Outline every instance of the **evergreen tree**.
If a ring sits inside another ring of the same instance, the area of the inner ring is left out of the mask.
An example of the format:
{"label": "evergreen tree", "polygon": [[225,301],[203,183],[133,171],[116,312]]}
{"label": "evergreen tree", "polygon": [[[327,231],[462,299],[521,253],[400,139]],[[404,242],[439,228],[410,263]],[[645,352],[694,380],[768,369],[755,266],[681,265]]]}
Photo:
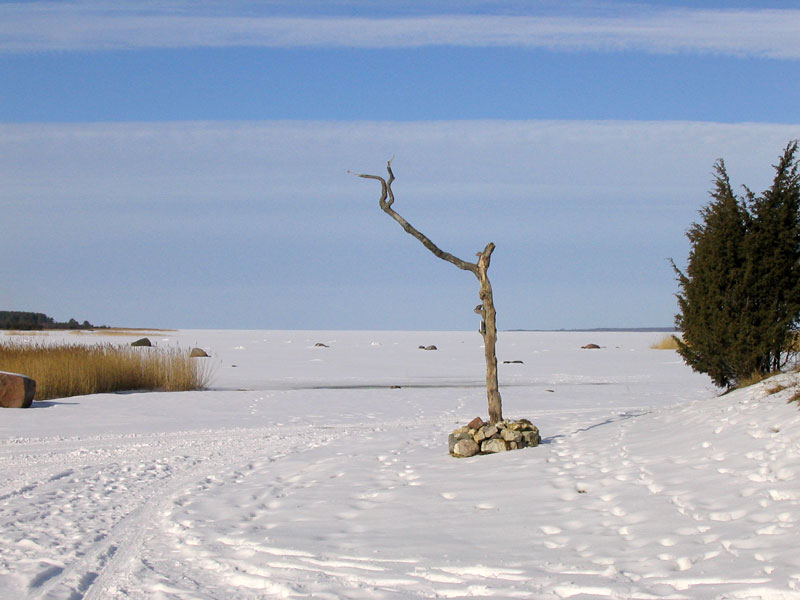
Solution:
{"label": "evergreen tree", "polygon": [[715,163],[715,188],[711,193],[712,201],[701,210],[702,223],[694,223],[686,234],[692,245],[685,274],[672,264],[678,276],[680,291],[677,295],[680,312],[676,317],[676,325],[684,333],[678,351],[694,370],[707,373],[717,386],[732,388],[744,378],[757,373],[766,374],[781,368],[789,357],[788,347],[800,318],[800,178],[796,156],[798,145],[796,141],[788,144],[777,166],[773,186],[758,197],[746,188],[746,203],[732,192],[723,161]]}
{"label": "evergreen tree", "polygon": [[795,158],[799,144],[795,141],[786,146],[778,164],[774,166],[776,173],[771,187],[757,198],[748,190],[749,208],[753,217],[747,244],[748,264],[746,278],[746,284],[752,297],[753,337],[750,342],[758,348],[759,360],[758,371],[764,373],[779,370],[788,358],[787,349],[800,315],[800,213],[800,176]]}
{"label": "evergreen tree", "polygon": [[692,245],[685,274],[673,264],[682,291],[677,296],[681,313],[676,316],[676,326],[683,334],[682,339],[678,339],[679,353],[694,370],[707,373],[718,387],[732,386],[742,366],[737,358],[731,355],[731,349],[739,345],[737,337],[739,317],[746,303],[743,283],[745,267],[745,241],[748,224],[748,214],[742,201],[733,194],[723,160],[719,160],[715,165],[715,185],[710,203],[700,211],[703,223],[694,223],[686,234]]}

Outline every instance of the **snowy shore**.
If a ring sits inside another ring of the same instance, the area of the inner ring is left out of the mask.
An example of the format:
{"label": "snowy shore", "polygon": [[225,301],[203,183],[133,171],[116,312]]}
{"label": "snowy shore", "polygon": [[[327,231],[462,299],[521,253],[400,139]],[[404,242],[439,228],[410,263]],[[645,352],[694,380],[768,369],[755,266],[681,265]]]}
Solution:
{"label": "snowy shore", "polygon": [[[537,448],[458,460],[447,455],[447,432],[486,411],[480,334],[472,332],[311,332],[191,330],[149,335],[158,346],[204,347],[213,371],[210,391],[95,395],[38,403],[29,410],[3,410],[0,425],[0,598],[107,598],[176,599],[289,598],[366,599],[401,598],[800,598],[800,555],[797,551],[800,505],[800,410],[773,381],[719,397],[707,378],[691,372],[675,352],[649,349],[662,333],[501,332],[498,346],[500,364],[500,380],[506,417],[531,419],[541,430],[543,443]],[[123,336],[47,334],[47,340],[130,342]],[[581,350],[587,342],[601,345],[600,350]]]}

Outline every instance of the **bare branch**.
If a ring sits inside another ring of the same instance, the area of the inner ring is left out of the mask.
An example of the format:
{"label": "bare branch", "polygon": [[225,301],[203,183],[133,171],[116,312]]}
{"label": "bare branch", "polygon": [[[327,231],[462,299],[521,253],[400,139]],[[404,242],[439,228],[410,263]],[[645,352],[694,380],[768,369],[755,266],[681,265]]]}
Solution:
{"label": "bare branch", "polygon": [[437,257],[451,263],[461,269],[469,271],[478,276],[478,265],[463,260],[449,253],[442,250],[427,237],[404,219],[401,215],[391,208],[394,201],[394,197],[391,185],[395,178],[391,166],[392,159],[387,162],[387,171],[389,175],[388,181],[380,176],[375,175],[352,173],[362,178],[381,181],[381,195],[379,202],[381,209],[394,219],[409,234],[418,240]]}

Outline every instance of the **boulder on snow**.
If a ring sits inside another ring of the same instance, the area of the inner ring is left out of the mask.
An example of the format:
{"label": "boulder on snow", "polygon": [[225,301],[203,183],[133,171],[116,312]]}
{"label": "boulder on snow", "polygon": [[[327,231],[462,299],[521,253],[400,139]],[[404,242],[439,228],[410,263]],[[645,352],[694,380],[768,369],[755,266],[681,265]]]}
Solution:
{"label": "boulder on snow", "polygon": [[36,384],[34,380],[24,375],[0,371],[0,407],[9,408],[26,408],[30,407],[34,399]]}
{"label": "boulder on snow", "polygon": [[196,347],[191,349],[189,356],[194,358],[195,357],[209,357],[209,356],[203,349]]}
{"label": "boulder on snow", "polygon": [[589,343],[581,347],[583,349],[599,349],[602,348],[598,345],[593,343]]}
{"label": "boulder on snow", "polygon": [[457,457],[470,457],[476,455],[480,450],[478,445],[473,439],[462,439],[455,443],[452,454]]}
{"label": "boulder on snow", "polygon": [[131,343],[131,346],[136,347],[151,347],[152,345],[151,341],[146,337],[145,337]]}

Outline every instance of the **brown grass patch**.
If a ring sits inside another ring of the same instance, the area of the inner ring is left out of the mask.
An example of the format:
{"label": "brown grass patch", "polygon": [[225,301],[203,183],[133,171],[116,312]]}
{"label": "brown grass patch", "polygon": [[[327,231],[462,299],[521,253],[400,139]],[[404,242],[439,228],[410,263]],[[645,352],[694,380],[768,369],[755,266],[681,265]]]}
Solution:
{"label": "brown grass patch", "polygon": [[0,370],[24,374],[37,381],[35,400],[42,400],[89,394],[136,390],[182,391],[204,389],[210,378],[209,363],[191,359],[186,351],[180,349],[138,348],[108,344],[89,345],[61,343],[57,344],[22,342],[15,341],[0,341]]}
{"label": "brown grass patch", "polygon": [[789,388],[790,386],[789,384],[785,384],[781,383],[782,384],[774,384],[766,388],[766,394],[771,395],[776,394]]}
{"label": "brown grass patch", "polygon": [[774,373],[767,373],[754,372],[750,376],[744,377],[738,380],[737,384],[735,389],[738,389],[751,386],[761,382],[776,374]]}
{"label": "brown grass patch", "polygon": [[675,335],[664,335],[661,339],[650,346],[651,349],[662,350],[678,350],[678,344]]}

